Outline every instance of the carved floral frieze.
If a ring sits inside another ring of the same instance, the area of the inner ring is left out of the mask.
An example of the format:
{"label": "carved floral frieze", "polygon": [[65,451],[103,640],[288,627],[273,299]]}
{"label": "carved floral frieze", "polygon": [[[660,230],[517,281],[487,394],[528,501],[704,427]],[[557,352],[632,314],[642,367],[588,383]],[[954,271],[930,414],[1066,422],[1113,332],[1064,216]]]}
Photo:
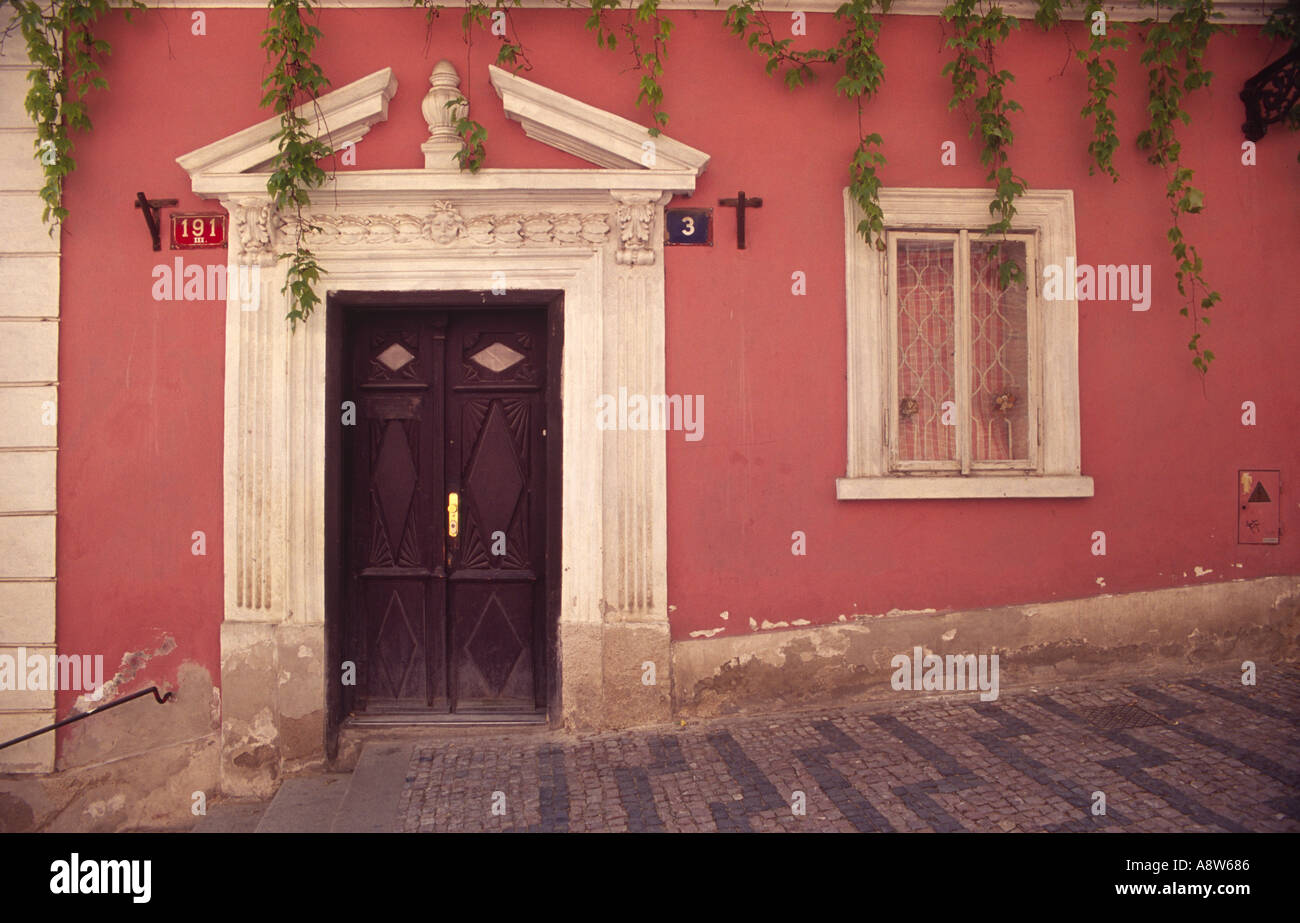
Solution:
{"label": "carved floral frieze", "polygon": [[[427,214],[306,214],[301,222],[307,230],[304,239],[307,246],[334,247],[409,245],[515,247],[534,245],[599,247],[604,244],[611,230],[610,216],[603,213],[510,213],[465,215],[459,208],[447,201],[436,201]],[[281,218],[280,232],[292,239],[299,222],[295,215]]]}

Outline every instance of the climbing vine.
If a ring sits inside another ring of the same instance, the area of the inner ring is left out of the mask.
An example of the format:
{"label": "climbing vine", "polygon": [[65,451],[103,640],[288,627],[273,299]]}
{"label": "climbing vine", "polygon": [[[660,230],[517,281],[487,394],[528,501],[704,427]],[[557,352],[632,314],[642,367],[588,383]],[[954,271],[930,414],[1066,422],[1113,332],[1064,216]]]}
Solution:
{"label": "climbing vine", "polygon": [[[1206,283],[1201,255],[1185,235],[1185,218],[1203,211],[1205,198],[1184,161],[1177,126],[1191,122],[1184,102],[1191,93],[1209,85],[1213,75],[1202,64],[1208,41],[1221,30],[1212,0],[1142,0],[1155,11],[1143,24],[1141,64],[1147,68],[1148,124],[1136,139],[1151,163],[1164,169],[1171,224],[1168,233],[1178,290],[1187,301],[1179,313],[1191,319],[1193,364],[1203,374],[1216,356],[1201,343],[1208,312],[1222,297]],[[261,41],[269,62],[262,104],[279,114],[278,147],[267,186],[276,208],[295,214],[293,246],[279,257],[290,261],[285,288],[291,299],[290,322],[305,320],[320,302],[313,290],[322,271],[302,238],[315,227],[303,221],[303,210],[327,176],[318,163],[332,151],[300,110],[316,100],[328,82],[312,55],[322,32],[307,20],[316,10],[313,0],[267,0],[268,22]],[[92,29],[114,0],[4,0],[17,14],[5,34],[21,31],[32,64],[25,106],[37,129],[36,153],[44,172],[44,219],[52,228],[67,215],[62,201],[64,181],[75,167],[70,132],[91,129],[85,98],[91,89],[107,87],[100,62],[112,49]],[[859,138],[849,163],[849,189],[864,215],[857,230],[868,244],[883,249],[884,218],[879,202],[883,139],[863,125],[864,105],[883,85],[884,67],[878,48],[882,20],[893,0],[845,0],[833,15],[844,31],[832,47],[796,49],[792,37],[781,37],[760,0],[736,0],[725,5],[724,28],[765,59],[765,69],[793,90],[814,81],[819,67],[839,65],[835,92],[856,102]],[[948,109],[967,108],[991,189],[989,235],[1004,234],[1013,227],[1017,199],[1028,185],[1011,167],[1009,151],[1014,141],[1012,116],[1023,109],[1009,94],[1015,75],[997,65],[997,51],[1020,24],[995,0],[950,0],[939,14],[951,29],[943,47],[952,53],[941,69],[953,87]],[[558,0],[566,6],[587,8],[586,26],[602,49],[626,48],[638,80],[637,106],[649,109],[648,135],[657,136],[669,124],[662,81],[673,25],[655,0]],[[1117,74],[1115,55],[1129,46],[1122,28],[1108,22],[1101,0],[1036,0],[1034,22],[1046,31],[1059,25],[1065,8],[1081,4],[1090,42],[1072,53],[1086,75],[1087,96],[1079,115],[1092,123],[1088,169],[1119,180],[1113,160],[1120,143],[1113,103]],[[468,0],[459,17],[462,36],[471,54],[476,30],[485,29],[499,39],[494,63],[515,72],[532,68],[511,14],[523,0]],[[466,97],[447,103],[462,147],[456,156],[461,169],[476,173],[486,158],[487,129],[469,116]],[[1272,11],[1262,34],[1300,44],[1300,0]],[[1002,285],[1025,281],[1023,268],[1005,257],[1000,268]],[[412,0],[413,6],[425,10],[429,28],[444,8],[434,0]],[[1300,130],[1299,105],[1286,115],[1289,127]],[[133,9],[145,8],[142,0],[128,0]]]}
{"label": "climbing vine", "polygon": [[[652,125],[647,129],[651,136],[659,136],[668,123],[668,114],[663,111],[664,91],[659,79],[663,73],[673,21],[660,12],[659,0],[628,0],[628,15],[618,30],[624,35],[635,69],[639,74],[637,105],[649,107]],[[610,14],[622,6],[622,0],[587,0],[590,11],[586,24],[588,30],[596,33],[597,46],[613,51],[619,46],[617,32],[610,22]],[[563,0],[570,7],[574,0]]]}
{"label": "climbing vine", "polygon": [[302,220],[302,208],[310,203],[310,190],[322,186],[327,176],[318,161],[333,154],[330,144],[310,132],[311,121],[297,111],[301,103],[314,103],[328,82],[318,64],[310,57],[321,34],[317,26],[307,23],[302,16],[313,12],[312,0],[268,0],[269,17],[261,46],[266,50],[270,71],[262,83],[266,92],[260,104],[280,114],[280,127],[274,138],[278,146],[266,187],[277,209],[295,211],[293,250],[278,257],[290,261],[283,292],[290,295],[290,310],[287,316],[293,326],[309,317],[320,300],[314,288],[322,271],[309,248],[305,247],[304,236],[318,227]]}
{"label": "climbing vine", "polygon": [[888,12],[893,0],[848,0],[835,10],[834,17],[846,28],[837,44],[830,48],[792,49],[793,38],[779,39],[760,0],[738,0],[727,7],[723,26],[766,60],[765,69],[768,74],[779,75],[789,90],[803,86],[816,76],[812,65],[843,63],[843,73],[834,86],[837,93],[854,100],[857,108],[858,143],[849,164],[849,192],[864,214],[856,229],[868,244],[884,250],[884,215],[879,203],[880,180],[877,170],[888,162],[880,149],[884,141],[879,133],[866,131],[863,122],[864,101],[875,96],[884,81],[884,65],[877,49],[882,24],[875,14]]}
{"label": "climbing vine", "polygon": [[[4,33],[6,40],[15,29],[22,35],[32,67],[27,74],[29,86],[23,103],[36,128],[35,156],[43,168],[44,184],[39,194],[44,206],[42,221],[49,224],[51,234],[68,213],[63,204],[63,182],[76,168],[70,131],[90,131],[92,124],[85,102],[89,89],[108,89],[99,59],[112,53],[108,41],[94,37],[92,27],[110,7],[109,0],[8,0],[16,14]],[[132,0],[124,13],[129,20],[133,10],[146,8],[142,0]]]}
{"label": "climbing vine", "polygon": [[1193,331],[1187,347],[1193,354],[1192,365],[1204,375],[1216,354],[1202,346],[1202,325],[1209,325],[1211,319],[1204,314],[1222,299],[1220,293],[1210,288],[1203,276],[1203,261],[1196,248],[1186,240],[1182,218],[1200,213],[1204,206],[1204,193],[1192,185],[1193,171],[1182,163],[1182,146],[1177,136],[1177,123],[1190,124],[1190,115],[1183,106],[1186,95],[1209,85],[1214,75],[1203,67],[1203,58],[1209,39],[1222,28],[1214,22],[1213,0],[1175,0],[1172,13],[1166,21],[1149,21],[1140,61],[1148,67],[1149,127],[1138,134],[1138,146],[1148,151],[1148,161],[1165,169],[1168,177],[1165,192],[1172,222],[1167,234],[1176,266],[1175,277],[1179,294],[1188,300],[1178,313],[1190,319]]}
{"label": "climbing vine", "polygon": [[1127,50],[1128,42],[1121,24],[1108,22],[1099,0],[1089,0],[1084,10],[1084,19],[1091,36],[1089,47],[1076,52],[1076,57],[1084,66],[1088,83],[1088,100],[1079,114],[1093,120],[1093,136],[1087,147],[1092,162],[1089,168],[1090,176],[1098,169],[1117,183],[1119,175],[1113,164],[1113,156],[1120,144],[1116,124],[1116,117],[1109,100],[1115,95],[1114,85],[1118,70],[1114,59],[1106,52]]}
{"label": "climbing vine", "polygon": [[[953,26],[954,34],[946,40],[945,47],[954,50],[954,58],[944,65],[942,73],[950,77],[953,93],[948,109],[954,109],[973,99],[975,116],[970,129],[970,136],[979,135],[981,143],[980,163],[989,169],[987,180],[995,186],[989,212],[996,219],[986,227],[986,235],[1010,232],[1016,211],[1015,199],[1027,189],[1027,183],[1010,167],[1008,149],[1015,139],[1009,115],[1022,109],[1018,102],[1007,97],[1007,87],[1015,79],[1011,71],[996,67],[995,50],[1020,25],[1015,18],[1006,15],[999,4],[988,5],[981,0],[953,0],[940,15]],[[999,265],[1000,284],[1004,288],[1013,283],[1026,283],[1025,268],[1005,254]]]}

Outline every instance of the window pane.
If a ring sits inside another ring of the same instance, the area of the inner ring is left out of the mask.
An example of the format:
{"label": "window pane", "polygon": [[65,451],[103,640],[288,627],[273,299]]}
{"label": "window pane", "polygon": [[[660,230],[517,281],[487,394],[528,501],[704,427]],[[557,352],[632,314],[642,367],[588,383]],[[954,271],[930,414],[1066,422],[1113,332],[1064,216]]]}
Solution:
{"label": "window pane", "polygon": [[1029,435],[1028,346],[1027,290],[1024,284],[1011,283],[1004,291],[999,284],[999,266],[1003,259],[1014,259],[1027,273],[1025,241],[972,242],[971,247],[971,373],[972,460],[976,462],[999,460],[1027,460]]}
{"label": "window pane", "polygon": [[[898,367],[898,459],[932,461],[957,459],[957,426],[943,423],[943,402],[955,400],[955,347],[954,324],[955,298],[954,249],[952,241],[903,239],[897,241]],[[955,409],[949,415],[949,421],[955,424]]]}

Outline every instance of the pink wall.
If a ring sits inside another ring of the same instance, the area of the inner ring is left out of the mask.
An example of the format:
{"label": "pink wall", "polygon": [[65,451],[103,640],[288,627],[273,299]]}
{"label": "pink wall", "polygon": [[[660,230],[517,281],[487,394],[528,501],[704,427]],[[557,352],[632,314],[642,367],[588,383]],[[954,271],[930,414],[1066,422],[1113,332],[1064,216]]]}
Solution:
{"label": "pink wall", "polygon": [[[1241,83],[1280,51],[1248,27],[1215,42],[1208,57],[1215,87],[1194,97],[1183,143],[1209,208],[1185,225],[1224,300],[1207,335],[1218,359],[1204,389],[1191,367],[1165,239],[1164,176],[1131,143],[1143,124],[1145,75],[1133,50],[1121,60],[1119,184],[1088,175],[1083,75],[1061,33],[1044,36],[1027,23],[998,61],[1016,73],[1013,165],[1032,187],[1074,189],[1080,263],[1152,263],[1155,294],[1150,312],[1107,301],[1080,304],[1083,471],[1097,481],[1091,500],[835,501],[834,481],[846,465],[845,310],[841,191],[856,138],[855,108],[832,92],[832,80],[792,93],[762,71],[762,61],[722,30],[720,13],[677,13],[665,84],[670,135],[713,157],[690,204],[710,206],[741,189],[766,201],[749,222],[749,250],[735,250],[732,211],[717,208],[716,246],[666,253],[668,392],[705,395],[705,439],[668,435],[669,587],[674,637],[725,625],[727,636],[746,632],[749,620],[834,622],[841,613],[978,607],[1300,572],[1300,544],[1288,534],[1277,547],[1235,544],[1235,476],[1239,466],[1283,469],[1284,531],[1295,527],[1300,336],[1292,276],[1299,237],[1297,138],[1277,129],[1260,144],[1258,166],[1240,165]],[[151,10],[126,25],[115,15],[102,31],[115,49],[105,71],[112,87],[90,100],[96,131],[78,140],[63,241],[58,645],[62,651],[103,652],[108,676],[124,651],[152,650],[170,633],[179,650],[144,667],[136,682],[174,681],[181,661],[196,661],[218,677],[221,588],[223,305],[152,300],[152,268],[177,254],[151,251],[133,196],[179,197],[181,210],[217,207],[195,198],[174,158],[260,120],[263,11],[208,10],[206,36],[192,36],[189,11]],[[496,41],[480,33],[469,62],[452,11],[444,13],[427,41],[421,12],[328,10],[321,16],[320,62],[336,87],[390,65],[400,84],[388,118],[357,146],[357,169],[420,167],[425,128],[419,108],[432,64],[447,56],[468,80],[473,114],[489,131],[487,167],[587,165],[532,140],[505,119],[485,72]],[[882,45],[888,84],[865,118],[885,139],[887,186],[983,186],[984,172],[961,113],[949,113],[938,19],[889,17]],[[525,77],[626,117],[643,119],[625,54],[597,49],[580,12],[530,13],[514,16],[535,67]],[[829,16],[809,16],[809,44],[828,45],[837,33]],[[959,166],[939,166],[942,141],[957,141]],[[1109,555],[1092,557],[1089,536],[1106,531]],[[190,251],[185,262],[220,262],[225,251]],[[1258,405],[1259,425],[1240,425],[1243,400]],[[794,529],[808,535],[807,557],[789,553]],[[190,554],[195,529],[207,532],[207,556]],[[807,273],[807,296],[789,292],[795,270]]]}

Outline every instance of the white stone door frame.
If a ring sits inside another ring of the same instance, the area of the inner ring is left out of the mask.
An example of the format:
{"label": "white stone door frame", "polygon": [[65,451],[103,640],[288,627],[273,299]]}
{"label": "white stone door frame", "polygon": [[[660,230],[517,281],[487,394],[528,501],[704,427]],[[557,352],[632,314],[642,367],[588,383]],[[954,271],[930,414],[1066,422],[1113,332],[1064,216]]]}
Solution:
{"label": "white stone door frame", "polygon": [[[272,119],[178,159],[200,197],[217,198],[230,212],[232,229],[227,268],[224,505],[225,602],[222,629],[222,789],[229,793],[266,794],[283,771],[323,760],[327,682],[340,682],[339,664],[325,663],[325,427],[342,414],[326,405],[328,292],[489,291],[503,279],[509,292],[563,292],[561,570],[558,617],[559,713],[550,718],[567,726],[619,726],[667,719],[670,707],[670,666],[666,584],[665,433],[601,431],[595,405],[601,393],[664,393],[663,207],[673,194],[690,193],[708,157],[662,136],[648,149],[645,128],[493,68],[492,77],[508,113],[534,137],[606,165],[605,169],[484,170],[474,175],[455,170],[442,97],[455,91],[455,71],[444,61],[435,69],[424,109],[431,133],[422,170],[352,171],[335,175],[304,216],[320,228],[306,237],[322,269],[322,306],[295,332],[287,322],[286,263],[274,257],[293,243],[294,219],[276,212],[266,192],[268,144],[279,124]],[[336,148],[384,118],[397,82],[383,70],[321,98],[320,107]],[[642,684],[646,660],[656,663],[656,684]]]}

